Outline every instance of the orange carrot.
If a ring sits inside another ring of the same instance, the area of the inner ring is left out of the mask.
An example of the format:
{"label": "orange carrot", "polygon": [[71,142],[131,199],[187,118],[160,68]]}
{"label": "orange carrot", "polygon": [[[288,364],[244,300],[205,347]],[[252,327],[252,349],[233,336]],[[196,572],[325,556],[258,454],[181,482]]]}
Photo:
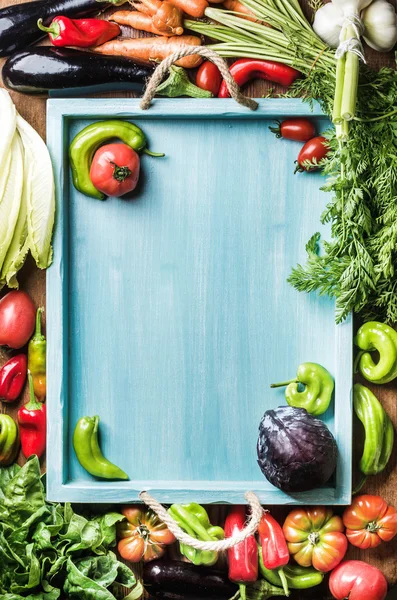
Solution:
{"label": "orange carrot", "polygon": [[208,6],[207,0],[170,0],[173,4],[185,13],[190,16],[194,17],[199,18],[204,16],[205,10]]}
{"label": "orange carrot", "polygon": [[[185,45],[192,46],[201,46],[201,38],[191,35],[182,35],[184,36],[160,37],[154,37],[134,39],[120,39],[112,40],[100,46],[92,48],[93,52],[106,55],[113,55],[126,57],[132,59],[136,62],[146,64],[152,61],[160,61],[167,57]],[[184,57],[174,64],[187,68],[194,68],[200,65],[202,61],[201,55],[195,55]]]}
{"label": "orange carrot", "polygon": [[[182,11],[167,1],[153,0],[142,0],[133,4],[134,8],[139,12],[123,10],[115,12],[108,19],[122,25],[127,25],[136,29],[145,31],[159,35],[179,35],[183,34],[183,16]],[[145,16],[145,18],[141,18],[140,12]]]}
{"label": "orange carrot", "polygon": [[251,18],[247,19],[251,21],[252,21],[256,20],[255,16],[250,9],[249,9],[243,4],[238,0],[224,0],[224,5],[226,9],[236,12],[243,13]]}

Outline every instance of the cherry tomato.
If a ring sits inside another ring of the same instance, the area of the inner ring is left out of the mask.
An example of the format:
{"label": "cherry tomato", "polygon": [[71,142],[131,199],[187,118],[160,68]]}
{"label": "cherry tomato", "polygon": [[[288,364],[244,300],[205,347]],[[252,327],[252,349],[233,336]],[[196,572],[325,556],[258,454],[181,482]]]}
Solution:
{"label": "cherry tomato", "polygon": [[351,506],[346,509],[343,515],[343,522],[346,528],[346,535],[351,544],[362,549],[374,548],[380,545],[383,541],[387,542],[394,538],[397,533],[397,512],[393,507],[388,505],[381,497],[372,495],[362,495],[354,498]]}
{"label": "cherry tomato", "polygon": [[95,154],[91,166],[90,173],[90,177],[93,184],[98,190],[109,196],[119,197],[135,189],[138,182],[140,169],[140,160],[138,154],[126,144],[119,144],[115,143],[102,146]]}
{"label": "cherry tomato", "polygon": [[6,345],[14,349],[19,349],[27,343],[32,335],[35,327],[36,313],[35,305],[29,295],[25,292],[18,290],[7,293],[0,301],[0,346]]}
{"label": "cherry tomato", "polygon": [[276,135],[277,138],[283,138],[296,141],[304,142],[308,141],[316,136],[316,131],[313,122],[308,119],[302,118],[291,118],[281,122],[277,120],[277,126],[268,128]]}
{"label": "cherry tomato", "polygon": [[344,528],[341,517],[334,515],[332,509],[320,506],[308,508],[298,508],[289,513],[283,525],[283,531],[290,553],[298,564],[304,567],[312,566],[320,572],[328,572],[335,568],[342,560],[347,550],[348,542],[343,532]]}
{"label": "cherry tomato", "polygon": [[387,582],[382,572],[375,567],[364,562],[355,560],[342,562],[331,574],[329,584],[330,590],[333,596],[337,600],[343,600],[347,598],[350,600],[384,600],[387,594]]}
{"label": "cherry tomato", "polygon": [[318,169],[320,163],[327,155],[329,151],[328,143],[325,137],[321,136],[317,136],[309,140],[302,148],[298,156],[296,171],[312,171]]}
{"label": "cherry tomato", "polygon": [[222,82],[222,77],[218,68],[218,67],[209,61],[205,61],[198,70],[196,78],[196,85],[200,88],[212,92],[213,96],[217,96]]}

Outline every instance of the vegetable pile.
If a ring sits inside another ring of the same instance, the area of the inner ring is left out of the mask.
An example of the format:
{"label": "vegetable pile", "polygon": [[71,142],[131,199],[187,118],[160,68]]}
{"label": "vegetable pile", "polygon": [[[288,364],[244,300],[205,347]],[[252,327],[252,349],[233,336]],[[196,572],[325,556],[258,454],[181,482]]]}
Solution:
{"label": "vegetable pile", "polygon": [[[112,549],[116,542],[116,525],[123,517],[116,513],[107,513],[97,517],[85,516],[74,512],[71,505],[50,504],[45,501],[45,491],[40,476],[40,466],[37,457],[33,457],[21,468],[16,465],[0,469],[0,591],[2,600],[22,600],[27,597],[33,600],[56,600],[64,596],[71,599],[88,600],[115,600],[115,596],[122,586],[133,589],[137,583],[130,568],[118,561]],[[131,595],[130,600],[141,597],[141,589],[139,585],[135,589],[136,595]]]}

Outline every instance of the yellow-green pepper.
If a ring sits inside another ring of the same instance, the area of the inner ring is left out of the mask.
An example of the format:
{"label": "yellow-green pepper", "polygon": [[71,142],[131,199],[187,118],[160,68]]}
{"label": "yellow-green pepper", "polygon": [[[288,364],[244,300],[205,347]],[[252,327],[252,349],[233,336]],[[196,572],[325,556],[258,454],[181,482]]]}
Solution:
{"label": "yellow-green pepper", "polygon": [[[385,324],[374,321],[363,324],[358,331],[355,339],[355,343],[361,350],[356,359],[356,365],[363,377],[372,382],[378,384],[388,383],[397,377],[397,332],[392,328]],[[375,363],[371,354],[376,350],[379,354],[379,360]]]}
{"label": "yellow-green pepper", "polygon": [[13,463],[18,455],[20,444],[19,432],[18,427],[12,417],[6,414],[0,414],[0,466],[7,466]]}
{"label": "yellow-green pepper", "polygon": [[42,334],[41,323],[41,316],[44,309],[39,307],[36,314],[36,327],[35,332],[28,345],[28,369],[32,375],[33,381],[34,394],[39,401],[43,402],[46,396],[46,337]]}
{"label": "yellow-green pepper", "polygon": [[[183,530],[191,536],[202,541],[215,541],[224,539],[224,531],[221,527],[211,525],[207,512],[202,506],[195,503],[191,503],[186,505],[174,504],[169,508],[168,512]],[[180,550],[183,555],[195,565],[205,565],[210,566],[215,564],[218,559],[218,553],[214,551],[207,551],[197,550],[180,542]]]}

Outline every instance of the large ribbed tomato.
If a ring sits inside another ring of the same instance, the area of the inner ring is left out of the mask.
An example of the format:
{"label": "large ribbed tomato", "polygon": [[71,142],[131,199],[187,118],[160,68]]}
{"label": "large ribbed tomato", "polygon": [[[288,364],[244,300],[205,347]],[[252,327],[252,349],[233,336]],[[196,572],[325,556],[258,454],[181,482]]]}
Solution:
{"label": "large ribbed tomato", "polygon": [[362,549],[374,548],[380,545],[382,541],[389,542],[397,533],[397,511],[379,496],[371,495],[362,495],[354,498],[351,506],[346,509],[343,515],[343,522],[346,528],[346,536],[351,544]]}
{"label": "large ribbed tomato", "polygon": [[298,508],[289,513],[284,523],[283,531],[288,544],[289,551],[298,564],[305,567],[312,566],[322,572],[328,572],[335,568],[342,560],[347,550],[348,542],[343,532],[344,528],[342,520],[339,516],[334,515],[331,509],[324,507],[311,507],[309,508]]}
{"label": "large ribbed tomato", "polygon": [[118,551],[123,558],[131,562],[138,562],[143,559],[146,562],[159,558],[164,554],[166,545],[172,544],[175,540],[174,536],[156,514],[149,509],[145,510],[136,506],[125,506],[121,512],[127,519],[119,524],[117,529],[120,540],[118,544]]}

